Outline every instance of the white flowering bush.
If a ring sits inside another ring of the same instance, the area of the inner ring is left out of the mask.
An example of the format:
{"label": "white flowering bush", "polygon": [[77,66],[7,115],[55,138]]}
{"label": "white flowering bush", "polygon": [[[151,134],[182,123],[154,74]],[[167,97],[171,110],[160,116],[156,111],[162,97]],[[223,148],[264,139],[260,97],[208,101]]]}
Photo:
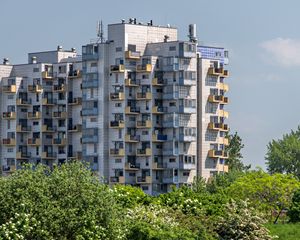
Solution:
{"label": "white flowering bush", "polygon": [[226,210],[227,210],[223,217],[220,217],[216,224],[216,231],[218,234],[220,240],[270,240],[276,238],[271,236],[268,229],[264,227],[265,220],[262,217],[254,208],[250,207],[247,201],[232,201],[226,205]]}

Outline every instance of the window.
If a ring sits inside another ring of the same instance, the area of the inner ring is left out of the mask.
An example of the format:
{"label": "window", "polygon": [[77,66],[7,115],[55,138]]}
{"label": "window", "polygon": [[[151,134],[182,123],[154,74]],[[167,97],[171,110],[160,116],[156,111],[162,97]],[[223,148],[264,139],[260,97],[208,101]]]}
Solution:
{"label": "window", "polygon": [[115,107],[122,107],[122,103],[115,103]]}
{"label": "window", "polygon": [[38,126],[39,124],[39,122],[38,121],[34,121],[33,124],[34,126]]}
{"label": "window", "polygon": [[176,46],[170,46],[169,49],[169,51],[176,51]]}
{"label": "window", "polygon": [[10,129],[11,125],[11,121],[9,120],[7,120],[7,129]]}
{"label": "window", "polygon": [[148,191],[149,187],[148,189],[148,186],[142,186],[142,190],[144,191]]}
{"label": "window", "polygon": [[122,163],[122,159],[115,159],[115,163]]}
{"label": "window", "polygon": [[9,100],[14,99],[14,95],[9,95],[8,94],[7,99],[11,99]]}
{"label": "window", "polygon": [[66,73],[66,66],[59,66],[58,71],[60,73]]}
{"label": "window", "polygon": [[133,172],[132,172],[130,173],[129,174],[130,177],[135,177],[137,175]]}
{"label": "window", "polygon": [[90,122],[97,122],[97,118],[90,118]]}
{"label": "window", "polygon": [[7,152],[10,153],[12,153],[14,149],[12,148],[7,148]]}
{"label": "window", "polygon": [[116,47],[116,52],[122,52],[122,47]]}
{"label": "window", "polygon": [[120,140],[122,137],[122,129],[119,129],[119,134],[118,132],[119,138]]}
{"label": "window", "polygon": [[92,62],[90,66],[93,67],[97,67],[97,62]]}
{"label": "window", "polygon": [[171,158],[170,157],[169,162],[172,163],[176,162],[176,159],[175,158]]}
{"label": "window", "polygon": [[40,71],[39,68],[33,68],[33,72],[39,72]]}
{"label": "window", "polygon": [[183,176],[189,176],[189,172],[185,171],[183,172]]}
{"label": "window", "polygon": [[170,108],[172,106],[176,107],[176,102],[170,102],[169,104]]}
{"label": "window", "polygon": [[94,153],[97,153],[97,144],[95,144],[93,145],[94,151]]}

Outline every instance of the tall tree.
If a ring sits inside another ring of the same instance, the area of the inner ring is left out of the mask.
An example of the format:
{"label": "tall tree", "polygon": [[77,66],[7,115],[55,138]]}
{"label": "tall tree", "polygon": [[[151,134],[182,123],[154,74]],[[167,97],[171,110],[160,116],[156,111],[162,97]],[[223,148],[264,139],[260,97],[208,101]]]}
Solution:
{"label": "tall tree", "polygon": [[283,135],[283,138],[278,140],[272,140],[268,145],[268,150],[265,158],[266,160],[267,168],[270,173],[288,173],[292,174],[300,179],[300,126],[299,128],[295,131],[292,130],[291,133]]}
{"label": "tall tree", "polygon": [[243,162],[242,161],[243,157],[241,153],[241,151],[244,147],[244,145],[240,136],[239,136],[236,131],[234,134],[228,134],[229,144],[226,148],[227,151],[229,155],[229,157],[226,162],[227,162],[230,171],[234,170],[237,171],[241,171],[248,170],[251,166],[252,165],[245,166]]}

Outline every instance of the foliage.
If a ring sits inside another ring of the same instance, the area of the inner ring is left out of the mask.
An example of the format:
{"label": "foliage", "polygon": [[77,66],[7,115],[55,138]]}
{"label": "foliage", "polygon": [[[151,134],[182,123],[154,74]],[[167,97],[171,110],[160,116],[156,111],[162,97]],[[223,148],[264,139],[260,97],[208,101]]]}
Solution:
{"label": "foliage", "polygon": [[270,231],[272,235],[274,235],[278,236],[278,239],[281,240],[299,240],[300,232],[300,224],[269,224],[265,226],[270,230]]}
{"label": "foliage", "polygon": [[242,161],[243,157],[241,153],[241,151],[244,147],[244,145],[240,136],[239,136],[236,131],[234,134],[228,134],[227,137],[229,141],[229,145],[227,147],[226,145],[226,150],[228,153],[229,157],[226,161],[226,163],[228,166],[230,171],[242,171],[250,169],[251,165],[245,166]]}
{"label": "foliage", "polygon": [[289,206],[291,202],[291,198],[294,192],[299,188],[300,184],[292,175],[280,174],[276,174],[270,175],[266,173],[261,170],[257,171],[253,171],[245,173],[242,177],[239,178],[229,187],[228,192],[229,195],[236,199],[243,199],[241,200],[249,199],[252,206],[254,206],[265,213],[270,213],[271,219],[273,211],[279,211]]}
{"label": "foliage", "polygon": [[247,201],[233,201],[227,204],[226,209],[227,210],[224,217],[220,217],[218,222],[216,224],[216,231],[219,235],[219,239],[226,240],[250,240],[261,239],[268,240],[273,238],[270,235],[268,230],[263,225],[265,222],[258,212],[253,208],[248,205]]}
{"label": "foliage", "polygon": [[52,172],[47,168],[40,165],[34,170],[27,167],[22,170],[18,171],[9,177],[0,179],[0,235],[7,239],[48,239],[119,239],[122,237],[117,212],[118,208],[113,199],[113,195],[107,186],[100,184],[98,180],[81,164],[75,163],[55,167]]}
{"label": "foliage", "polygon": [[288,212],[288,215],[290,219],[290,222],[296,223],[294,222],[300,222],[300,189],[297,191],[296,191],[292,199],[292,203],[290,208]]}
{"label": "foliage", "polygon": [[268,150],[266,156],[266,162],[269,173],[288,173],[293,175],[299,178],[300,176],[300,125],[296,131],[291,131],[291,133],[283,135],[283,138],[278,140],[272,140],[268,145]]}

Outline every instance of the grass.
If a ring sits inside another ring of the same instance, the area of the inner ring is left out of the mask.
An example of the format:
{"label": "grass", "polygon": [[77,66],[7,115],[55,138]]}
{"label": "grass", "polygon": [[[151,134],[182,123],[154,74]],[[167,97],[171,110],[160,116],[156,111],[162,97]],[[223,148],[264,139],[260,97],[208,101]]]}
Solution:
{"label": "grass", "polygon": [[270,230],[272,236],[273,235],[277,235],[279,240],[299,240],[300,238],[300,224],[269,224],[265,226]]}

